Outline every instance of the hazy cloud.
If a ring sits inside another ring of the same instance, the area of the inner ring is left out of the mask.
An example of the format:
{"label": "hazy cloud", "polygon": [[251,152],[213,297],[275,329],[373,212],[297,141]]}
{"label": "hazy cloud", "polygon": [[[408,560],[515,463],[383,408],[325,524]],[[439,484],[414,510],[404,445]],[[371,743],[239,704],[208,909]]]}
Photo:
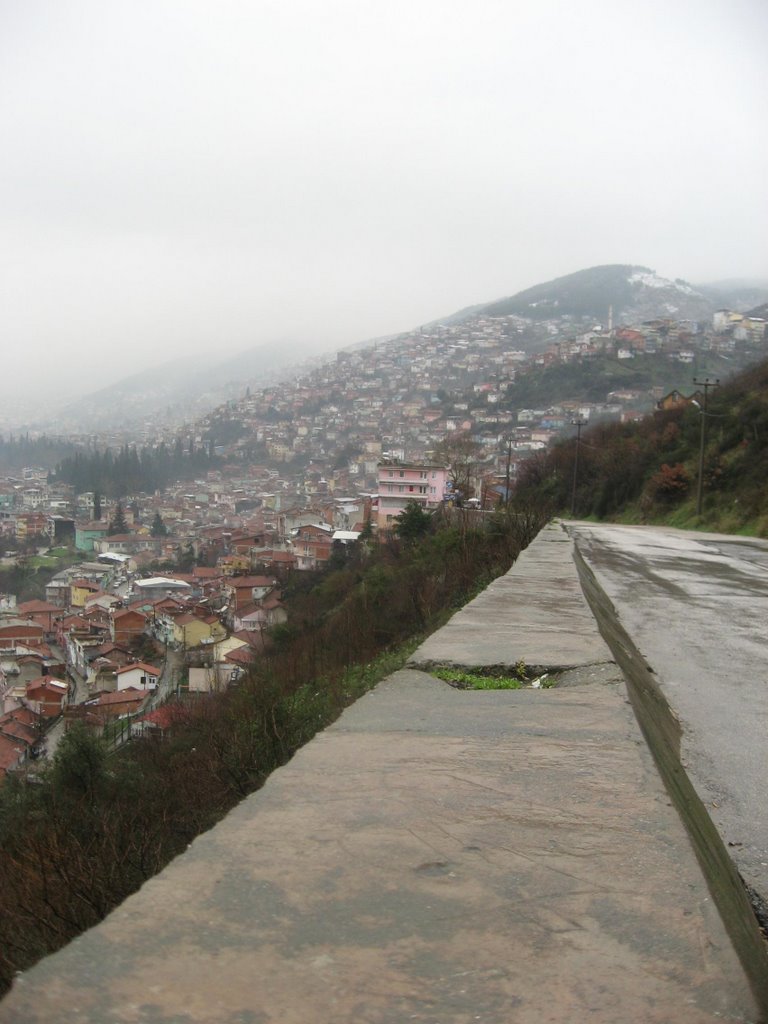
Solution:
{"label": "hazy cloud", "polygon": [[67,0],[28,0],[0,5],[0,194],[4,368],[32,367],[59,388],[110,380],[182,352],[233,351],[276,338],[326,348],[389,332],[597,263],[640,261],[664,274],[696,280],[766,274],[768,146],[764,129],[768,79],[764,59],[768,6],[760,0],[679,0],[675,3],[584,0],[577,5],[459,0],[274,0],[225,0],[214,5],[196,0]]}

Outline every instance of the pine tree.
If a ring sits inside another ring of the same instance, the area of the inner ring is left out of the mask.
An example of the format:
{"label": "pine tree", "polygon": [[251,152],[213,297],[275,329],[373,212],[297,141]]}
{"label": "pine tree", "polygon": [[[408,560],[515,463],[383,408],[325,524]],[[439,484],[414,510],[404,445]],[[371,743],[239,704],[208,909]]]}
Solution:
{"label": "pine tree", "polygon": [[113,520],[110,523],[107,535],[110,536],[128,533],[128,525],[126,521],[122,503],[118,502]]}
{"label": "pine tree", "polygon": [[151,527],[151,536],[156,537],[162,537],[167,536],[168,532],[167,528],[159,512],[156,512]]}
{"label": "pine tree", "polygon": [[431,515],[425,511],[418,502],[412,500],[408,502],[405,508],[395,517],[394,528],[397,535],[408,544],[412,544],[429,531],[432,520]]}

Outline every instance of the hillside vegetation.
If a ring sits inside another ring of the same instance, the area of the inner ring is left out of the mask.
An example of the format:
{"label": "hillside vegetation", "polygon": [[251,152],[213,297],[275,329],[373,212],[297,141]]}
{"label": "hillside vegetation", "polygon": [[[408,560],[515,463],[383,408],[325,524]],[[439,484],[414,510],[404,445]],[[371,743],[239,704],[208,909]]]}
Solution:
{"label": "hillside vegetation", "polygon": [[[696,513],[702,413],[695,405],[649,415],[641,423],[599,425],[583,432],[579,451],[575,516],[745,533],[768,537],[768,359],[747,370],[710,393],[706,420],[706,443],[704,452],[702,515]],[[570,514],[577,440],[571,438],[528,464],[518,492],[522,498],[550,503],[563,513]]]}
{"label": "hillside vegetation", "polygon": [[599,355],[585,360],[534,368],[531,372],[519,375],[510,387],[500,407],[518,409],[523,407],[542,408],[565,401],[604,402],[611,391],[622,389],[636,389],[644,392],[659,384],[668,391],[676,388],[686,393],[692,392],[691,375],[725,376],[730,371],[729,362],[713,353],[699,353],[693,365],[673,364],[662,354],[645,356],[641,359],[620,360],[610,355]]}

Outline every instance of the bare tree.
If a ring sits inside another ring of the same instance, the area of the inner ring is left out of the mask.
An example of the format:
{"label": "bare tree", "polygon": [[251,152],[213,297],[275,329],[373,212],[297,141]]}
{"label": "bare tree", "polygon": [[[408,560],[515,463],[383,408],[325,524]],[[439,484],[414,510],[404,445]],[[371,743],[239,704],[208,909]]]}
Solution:
{"label": "bare tree", "polygon": [[474,488],[472,483],[473,469],[477,464],[480,451],[480,445],[474,441],[468,432],[449,434],[435,447],[432,457],[434,462],[449,466],[449,476],[453,486],[454,492],[459,492],[464,498],[471,497],[474,493]]}

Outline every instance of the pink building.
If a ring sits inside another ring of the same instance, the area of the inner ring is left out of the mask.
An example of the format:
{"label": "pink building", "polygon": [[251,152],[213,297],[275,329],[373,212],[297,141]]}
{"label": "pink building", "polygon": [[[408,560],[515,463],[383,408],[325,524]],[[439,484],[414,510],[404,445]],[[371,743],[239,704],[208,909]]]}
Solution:
{"label": "pink building", "polygon": [[422,464],[391,462],[386,462],[378,464],[378,517],[377,524],[380,531],[391,530],[393,521],[404,509],[409,501],[415,501],[428,509],[436,508],[442,503],[448,477],[448,469],[444,466],[426,463]]}

